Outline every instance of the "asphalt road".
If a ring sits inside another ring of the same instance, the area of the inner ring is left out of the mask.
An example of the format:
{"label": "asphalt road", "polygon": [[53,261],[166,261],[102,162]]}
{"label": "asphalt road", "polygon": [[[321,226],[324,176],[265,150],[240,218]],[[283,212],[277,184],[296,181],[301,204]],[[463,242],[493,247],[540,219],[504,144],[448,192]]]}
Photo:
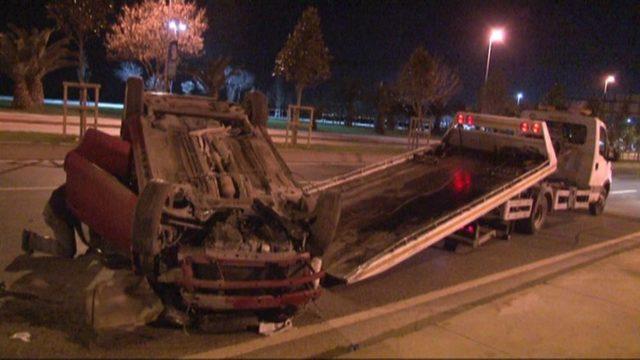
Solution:
{"label": "asphalt road", "polygon": [[[151,356],[178,357],[253,341],[260,336],[247,332],[228,334],[214,334],[149,326],[126,332],[94,333],[83,324],[82,309],[84,299],[83,290],[95,275],[95,264],[82,258],[71,261],[39,256],[28,258],[20,253],[20,233],[25,226],[46,233],[47,229],[41,218],[42,208],[53,188],[64,182],[64,174],[59,163],[51,162],[0,163],[0,265],[3,270],[0,279],[12,293],[0,297],[0,357],[24,356],[107,357]],[[302,328],[419,295],[569,251],[640,230],[640,178],[628,175],[617,175],[605,214],[599,217],[592,217],[586,212],[560,212],[550,217],[544,230],[535,236],[514,235],[510,241],[493,240],[478,249],[454,253],[435,248],[428,249],[385,274],[351,286],[339,285],[328,289],[316,303],[311,305],[295,319],[295,327]],[[302,339],[284,348],[276,346],[259,350],[248,356],[292,356],[312,353],[310,348],[318,347],[316,354],[323,354],[331,343],[348,343],[357,336],[347,330],[336,330],[322,336]],[[306,162],[293,162],[290,167],[300,179],[314,180],[348,171],[355,164],[337,163],[320,165]],[[29,343],[9,339],[12,333],[28,330],[33,338]]]}

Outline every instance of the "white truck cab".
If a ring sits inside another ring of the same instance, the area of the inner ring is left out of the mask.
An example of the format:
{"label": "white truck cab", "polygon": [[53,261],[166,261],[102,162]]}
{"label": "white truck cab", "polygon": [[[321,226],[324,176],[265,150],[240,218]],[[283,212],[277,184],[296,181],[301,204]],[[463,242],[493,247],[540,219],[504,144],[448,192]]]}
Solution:
{"label": "white truck cab", "polygon": [[[608,140],[606,125],[598,118],[574,113],[559,111],[525,111],[521,114],[522,118],[545,121],[547,125],[557,158],[557,171],[547,179],[556,189],[553,209],[583,208],[588,206],[590,211],[594,215],[599,215],[603,211],[612,182],[612,162],[615,158],[613,149]],[[588,194],[588,202],[584,200]]]}

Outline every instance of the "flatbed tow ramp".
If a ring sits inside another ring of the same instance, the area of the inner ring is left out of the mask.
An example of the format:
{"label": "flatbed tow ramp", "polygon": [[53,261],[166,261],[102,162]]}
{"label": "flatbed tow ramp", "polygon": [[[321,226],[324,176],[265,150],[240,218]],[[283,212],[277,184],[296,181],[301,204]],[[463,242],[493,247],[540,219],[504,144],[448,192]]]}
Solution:
{"label": "flatbed tow ramp", "polygon": [[477,114],[458,114],[456,123],[444,136],[441,144],[435,149],[421,148],[377,164],[323,181],[307,185],[303,190],[309,195],[319,192],[332,192],[340,194],[340,215],[334,238],[324,249],[323,266],[329,274],[348,283],[353,283],[381,273],[443,239],[515,198],[556,171],[556,158],[545,122],[531,122],[524,126],[521,119]]}

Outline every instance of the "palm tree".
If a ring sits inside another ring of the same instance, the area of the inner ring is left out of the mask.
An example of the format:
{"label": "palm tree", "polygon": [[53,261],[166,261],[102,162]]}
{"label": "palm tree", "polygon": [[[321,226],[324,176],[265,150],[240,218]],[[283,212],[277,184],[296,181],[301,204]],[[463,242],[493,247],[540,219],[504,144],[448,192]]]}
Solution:
{"label": "palm tree", "polygon": [[78,55],[73,51],[69,49],[69,38],[63,38],[50,43],[52,33],[54,29],[45,29],[41,31],[33,30],[30,37],[32,49],[31,70],[27,77],[30,95],[35,105],[41,105],[44,101],[44,94],[42,80],[47,74],[62,68],[68,67],[77,66],[78,61],[73,59]]}
{"label": "palm tree", "polygon": [[208,95],[216,100],[219,98],[219,90],[225,85],[226,79],[225,69],[229,66],[231,59],[230,57],[220,57],[216,58],[212,58],[208,59],[204,62],[195,62],[187,66],[186,72],[192,76],[197,82],[203,86]]}
{"label": "palm tree", "polygon": [[14,82],[12,107],[24,109],[30,108],[33,104],[29,91],[27,83],[27,75],[29,71],[29,55],[30,51],[27,38],[22,31],[15,31],[8,33],[0,34],[0,70]]}
{"label": "palm tree", "polygon": [[13,107],[25,109],[44,104],[44,94],[42,82],[43,77],[49,73],[64,67],[74,66],[77,62],[70,59],[74,54],[68,47],[68,39],[64,38],[50,43],[53,29],[36,30],[29,31],[9,25],[9,33],[0,34],[0,68],[14,83],[14,94]]}

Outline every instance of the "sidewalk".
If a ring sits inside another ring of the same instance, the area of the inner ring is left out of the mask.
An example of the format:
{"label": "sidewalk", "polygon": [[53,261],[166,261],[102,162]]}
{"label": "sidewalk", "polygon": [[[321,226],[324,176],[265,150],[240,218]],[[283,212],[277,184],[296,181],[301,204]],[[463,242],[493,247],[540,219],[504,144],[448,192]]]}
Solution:
{"label": "sidewalk", "polygon": [[348,358],[471,357],[561,357],[640,357],[640,249],[636,248],[607,258],[561,275],[545,282],[490,301],[476,307],[472,307],[441,321],[417,325],[374,343],[366,345],[344,356]]}
{"label": "sidewalk", "polygon": [[[62,115],[53,115],[0,111],[0,131],[29,131],[62,134]],[[318,132],[313,132],[311,140],[313,144],[336,144],[353,143],[373,145],[383,144],[390,146],[407,146],[407,139],[402,137],[371,135],[362,135]],[[119,135],[120,123],[122,122],[118,119],[103,117],[98,117],[98,129],[112,135]],[[75,115],[68,115],[67,134],[73,134],[77,135],[79,132],[79,116]],[[275,129],[268,129],[269,134],[273,137],[275,142],[284,142],[285,130]],[[299,142],[306,145],[306,131],[299,131]],[[94,119],[88,115],[87,120],[88,125],[93,125]]]}

